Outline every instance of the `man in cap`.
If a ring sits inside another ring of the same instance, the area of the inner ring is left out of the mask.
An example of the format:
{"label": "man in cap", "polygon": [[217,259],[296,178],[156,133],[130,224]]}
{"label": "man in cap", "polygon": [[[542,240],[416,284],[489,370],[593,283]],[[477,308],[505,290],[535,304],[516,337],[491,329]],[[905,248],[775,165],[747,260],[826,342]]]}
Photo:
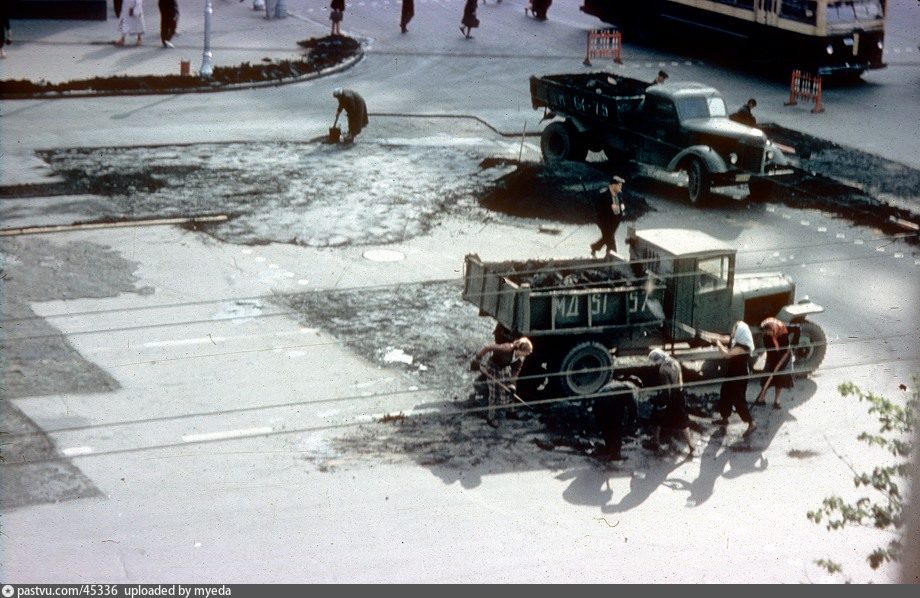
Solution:
{"label": "man in cap", "polygon": [[659,70],[659,71],[656,77],[648,86],[649,87],[665,83],[669,76],[664,70]]}
{"label": "man in cap", "polygon": [[596,252],[606,245],[605,257],[609,257],[617,251],[615,235],[617,229],[623,218],[625,207],[619,196],[626,180],[619,176],[614,176],[610,181],[607,187],[603,189],[597,194],[594,204],[596,216],[596,222],[601,232],[601,237],[595,242],[590,245],[592,257],[596,257]]}
{"label": "man in cap", "polygon": [[343,140],[351,143],[354,139],[368,123],[368,116],[366,104],[364,100],[357,92],[346,89],[338,88],[333,91],[333,95],[338,101],[338,107],[336,113],[337,118],[344,109],[347,115],[348,125],[348,131]]}
{"label": "man in cap", "polygon": [[756,120],[751,111],[757,106],[757,102],[755,98],[751,98],[735,112],[730,115],[729,118],[734,121],[747,126],[752,127],[756,127]]}

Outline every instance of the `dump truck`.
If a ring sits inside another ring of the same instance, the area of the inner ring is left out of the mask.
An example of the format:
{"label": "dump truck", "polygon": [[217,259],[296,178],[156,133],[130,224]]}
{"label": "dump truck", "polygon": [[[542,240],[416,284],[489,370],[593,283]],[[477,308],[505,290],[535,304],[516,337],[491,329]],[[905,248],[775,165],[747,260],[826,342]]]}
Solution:
{"label": "dump truck", "polygon": [[776,317],[795,329],[794,374],[806,375],[818,368],[826,352],[826,337],[821,327],[807,318],[824,310],[806,297],[796,301],[794,281],[780,272],[736,273],[736,249],[700,231],[681,229],[650,229],[639,231],[629,228],[627,239],[630,251],[628,260],[616,253],[605,259],[587,258],[484,262],[475,253],[465,256],[463,299],[479,308],[480,315],[496,319],[496,341],[528,336],[534,343],[534,354],[527,359],[518,382],[519,393],[531,396],[548,389],[554,396],[574,397],[594,394],[610,379],[617,360],[646,355],[651,348],[662,347],[683,359],[701,359],[707,351],[712,357],[712,335],[728,335],[737,320],[749,323],[759,348],[764,347],[758,324],[768,317]]}
{"label": "dump truck", "polygon": [[713,187],[747,185],[753,194],[758,191],[757,183],[770,178],[794,174],[783,151],[760,130],[730,120],[723,97],[714,87],[694,82],[679,82],[650,85],[646,82],[605,72],[532,76],[529,81],[533,109],[544,109],[543,119],[552,121],[541,132],[541,149],[544,160],[585,160],[588,151],[603,152],[609,160],[634,160],[638,163],[671,172],[685,173],[687,195],[691,203],[703,202]]}

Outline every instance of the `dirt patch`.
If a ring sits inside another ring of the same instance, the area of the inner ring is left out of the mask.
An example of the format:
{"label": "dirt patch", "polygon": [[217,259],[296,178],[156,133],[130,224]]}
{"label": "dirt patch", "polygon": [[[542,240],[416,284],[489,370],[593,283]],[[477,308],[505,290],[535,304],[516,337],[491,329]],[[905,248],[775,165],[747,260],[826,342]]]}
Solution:
{"label": "dirt patch", "polygon": [[418,160],[419,147],[368,142],[334,146],[319,143],[205,144],[148,147],[76,148],[38,152],[63,181],[50,187],[4,188],[1,195],[9,197],[49,194],[96,194],[112,200],[96,220],[103,221],[196,215],[227,214],[236,218],[224,223],[205,226],[201,229],[223,241],[242,244],[287,243],[318,247],[399,242],[427,232],[443,215],[461,213],[483,218],[487,216],[477,205],[474,197],[503,171],[478,168],[484,153],[473,147],[425,147],[425,161]]}
{"label": "dirt patch", "polygon": [[[403,285],[381,289],[318,292],[278,295],[272,300],[300,314],[303,324],[322,328],[358,354],[385,367],[396,368],[418,381],[418,385],[441,395],[443,401],[435,414],[408,417],[390,416],[385,424],[364,426],[333,441],[339,450],[354,457],[368,456],[385,461],[408,457],[423,465],[438,466],[438,475],[457,478],[459,471],[484,473],[517,468],[559,468],[572,455],[582,458],[595,455],[603,442],[593,415],[591,401],[564,401],[545,403],[534,408],[516,407],[516,419],[506,419],[498,431],[484,424],[485,393],[475,373],[469,371],[469,360],[484,343],[491,342],[494,320],[479,317],[475,307],[461,300],[461,286],[454,282]],[[712,393],[691,393],[687,396],[690,413],[701,416],[710,415],[716,396]],[[644,400],[639,407],[640,421],[647,422],[652,407]],[[400,361],[391,360],[395,350],[400,352]],[[628,442],[637,444],[637,434]],[[645,434],[645,424],[638,435]]]}
{"label": "dirt patch", "polygon": [[[507,161],[507,165],[515,166],[514,170],[499,178],[494,186],[480,197],[480,205],[488,210],[524,218],[540,218],[575,224],[586,224],[595,222],[594,200],[597,193],[605,189],[611,176],[605,163],[569,162],[565,161],[554,163],[518,163]],[[624,190],[623,197],[627,210],[625,220],[635,220],[651,210],[645,198],[631,190]],[[481,166],[485,167],[493,162],[484,162]]]}
{"label": "dirt patch", "polygon": [[[2,461],[0,465],[0,491],[3,497],[1,509],[5,512],[28,506],[102,496],[100,492],[82,472],[68,461],[58,459],[58,452],[52,440],[40,430],[38,426],[9,401],[3,400],[0,404],[0,419],[3,423],[3,431],[0,440],[2,444]],[[32,461],[47,459],[47,462],[32,463]]]}
{"label": "dirt patch", "polygon": [[72,243],[57,245],[41,238],[32,237],[28,239],[7,238],[0,242],[0,252],[5,272],[3,306],[3,343],[4,375],[2,394],[5,399],[56,394],[101,393],[116,390],[120,386],[113,378],[80,355],[57,329],[33,312],[30,306],[32,302],[64,299],[113,297],[126,292],[147,292],[147,288],[137,290],[133,273],[137,265],[122,258],[107,248],[90,243]]}
{"label": "dirt patch", "polygon": [[[760,188],[760,199],[779,201],[792,207],[820,208],[828,210],[857,223],[876,227],[890,234],[909,232],[915,230],[903,225],[904,221],[920,224],[917,202],[920,198],[920,171],[862,151],[842,146],[776,125],[766,125],[762,127],[769,138],[796,149],[794,160],[799,164],[794,175],[773,185],[767,184]],[[915,244],[920,242],[916,234],[905,237],[907,241]]]}
{"label": "dirt patch", "polygon": [[322,38],[312,38],[297,43],[308,51],[304,58],[297,60],[274,60],[266,58],[259,64],[244,63],[237,66],[214,66],[212,77],[205,79],[196,76],[160,75],[99,77],[54,84],[46,81],[10,80],[0,81],[0,99],[22,99],[40,97],[94,94],[105,95],[153,93],[175,93],[204,90],[213,91],[223,87],[254,83],[269,82],[279,83],[295,81],[302,76],[318,72],[346,61],[361,54],[360,44],[354,39],[342,36],[329,36]]}

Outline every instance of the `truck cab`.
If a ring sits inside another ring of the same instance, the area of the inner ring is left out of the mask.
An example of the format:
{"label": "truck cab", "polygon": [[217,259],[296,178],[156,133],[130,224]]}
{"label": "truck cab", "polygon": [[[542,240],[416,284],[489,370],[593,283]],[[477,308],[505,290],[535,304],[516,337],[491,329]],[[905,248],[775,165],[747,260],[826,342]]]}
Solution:
{"label": "truck cab", "polygon": [[795,353],[797,372],[807,373],[817,368],[823,358],[826,348],[826,338],[820,327],[806,319],[808,315],[822,312],[824,308],[805,298],[795,301],[795,284],[789,276],[778,272],[736,274],[736,250],[723,242],[697,230],[681,229],[647,229],[640,231],[629,228],[627,240],[633,270],[655,276],[665,288],[662,300],[665,317],[663,331],[666,344],[686,343],[691,347],[706,344],[707,333],[728,335],[736,321],[743,321],[750,325],[758,345],[762,347],[759,323],[770,316],[796,327],[798,343]]}

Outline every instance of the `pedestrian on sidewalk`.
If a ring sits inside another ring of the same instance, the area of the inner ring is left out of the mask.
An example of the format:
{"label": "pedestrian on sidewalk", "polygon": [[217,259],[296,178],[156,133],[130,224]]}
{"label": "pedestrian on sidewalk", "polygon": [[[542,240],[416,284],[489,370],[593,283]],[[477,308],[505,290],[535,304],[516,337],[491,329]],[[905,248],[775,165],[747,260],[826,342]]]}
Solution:
{"label": "pedestrian on sidewalk", "polygon": [[[751,435],[757,427],[750,413],[746,400],[746,394],[750,370],[750,357],[754,350],[753,336],[749,326],[744,321],[736,321],[730,339],[724,338],[716,341],[716,345],[727,361],[723,375],[725,379],[721,386],[717,407],[720,417],[715,420],[715,424],[723,426],[727,424],[733,408],[748,426],[744,433],[745,437]],[[729,347],[725,346],[722,342],[730,342]]]}
{"label": "pedestrian on sidewalk", "polygon": [[265,0],[265,10],[266,12],[265,19],[279,18],[283,18],[287,17],[286,8],[282,5],[281,0]]}
{"label": "pedestrian on sidewalk", "polygon": [[118,30],[122,35],[114,44],[118,46],[125,46],[125,35],[136,35],[136,46],[142,46],[142,37],[145,32],[145,24],[143,10],[143,0],[124,0],[122,8],[122,13],[118,25]]}
{"label": "pedestrian on sidewalk", "polygon": [[165,48],[175,48],[171,40],[176,32],[179,16],[179,11],[178,0],[158,0],[158,4],[160,13],[160,33],[162,46]]}
{"label": "pedestrian on sidewalk", "polygon": [[790,331],[784,323],[776,318],[771,317],[763,320],[760,324],[767,352],[764,373],[767,377],[761,379],[761,391],[754,403],[756,405],[766,405],[766,392],[771,385],[774,390],[773,409],[781,409],[780,399],[783,389],[792,389],[794,385],[792,375],[793,357],[790,340]]}
{"label": "pedestrian on sidewalk", "polygon": [[529,8],[525,8],[525,14],[529,11],[532,16],[537,20],[543,21],[547,20],[547,13],[552,3],[552,0],[531,0]]}
{"label": "pedestrian on sidewalk", "polygon": [[[481,371],[485,376],[488,382],[488,400],[487,423],[496,429],[500,424],[496,418],[496,407],[502,407],[512,402],[512,396],[516,391],[515,382],[523,366],[525,360],[533,351],[532,342],[526,337],[521,337],[511,342],[496,344],[487,344],[478,351],[471,365]],[[504,416],[506,409],[501,409],[499,415]]]}
{"label": "pedestrian on sidewalk", "polygon": [[345,0],[332,0],[330,6],[331,10],[330,14],[331,28],[331,36],[341,36],[341,23],[343,19],[345,8]]}
{"label": "pedestrian on sidewalk", "polygon": [[620,194],[626,180],[619,176],[614,176],[606,188],[601,190],[596,196],[594,203],[596,218],[596,223],[601,232],[601,237],[595,242],[590,245],[591,256],[596,258],[596,252],[606,246],[605,257],[610,257],[617,249],[615,234],[617,229],[623,218],[625,207],[620,198]]}
{"label": "pedestrian on sidewalk", "polygon": [[651,401],[655,407],[652,416],[652,422],[654,426],[652,444],[656,451],[660,446],[662,428],[666,431],[668,437],[679,436],[686,443],[689,455],[693,457],[694,449],[688,430],[690,422],[686,407],[683,386],[682,369],[678,360],[661,349],[654,349],[648,354],[649,359],[657,368],[658,377],[657,384],[661,389]]}
{"label": "pedestrian on sidewalk", "polygon": [[11,43],[11,30],[8,5],[6,1],[2,1],[0,4],[0,59],[6,58],[5,45]]}
{"label": "pedestrian on sidewalk", "polygon": [[353,142],[354,139],[369,122],[368,117],[366,103],[362,96],[356,92],[351,90],[338,88],[333,91],[333,95],[338,101],[338,106],[336,114],[337,119],[343,110],[346,112],[348,123],[348,131],[342,140],[348,143]]}
{"label": "pedestrian on sidewalk", "polygon": [[460,30],[466,39],[472,39],[471,30],[478,27],[480,23],[476,15],[478,0],[467,0],[464,7],[463,16],[461,22]]}
{"label": "pedestrian on sidewalk", "polygon": [[[265,0],[253,0],[253,4],[252,8],[257,11],[261,11],[265,9]],[[245,0],[240,0],[241,3]]]}
{"label": "pedestrian on sidewalk", "polygon": [[407,33],[407,26],[414,16],[414,0],[402,0],[400,28],[402,33]]}

